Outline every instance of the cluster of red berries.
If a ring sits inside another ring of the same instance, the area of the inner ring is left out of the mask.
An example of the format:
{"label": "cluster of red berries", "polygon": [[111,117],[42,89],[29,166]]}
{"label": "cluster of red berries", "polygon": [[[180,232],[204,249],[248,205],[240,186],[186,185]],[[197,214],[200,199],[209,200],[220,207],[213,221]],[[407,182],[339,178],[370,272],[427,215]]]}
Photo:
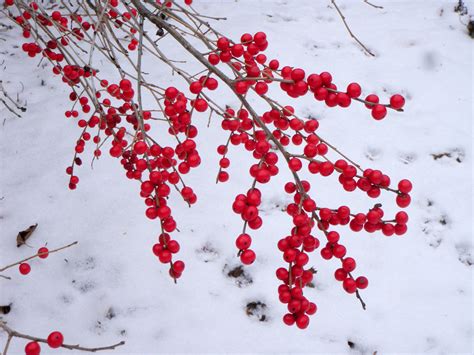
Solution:
{"label": "cluster of red berries", "polygon": [[[326,238],[319,252],[323,259],[338,258],[342,264],[334,273],[346,292],[359,296],[359,291],[369,286],[365,276],[353,277],[357,262],[349,256],[338,232],[331,230],[333,226],[348,226],[352,231],[381,232],[387,236],[404,234],[407,230],[408,214],[398,211],[393,219],[384,219],[384,210],[377,204],[366,213],[352,213],[349,207],[344,205],[337,208],[319,207],[310,193],[311,184],[297,175],[303,170],[326,177],[337,176],[342,189],[348,192],[359,190],[371,198],[378,198],[383,190],[396,193],[396,204],[403,209],[410,204],[411,182],[402,179],[396,188],[391,187],[391,179],[379,170],[362,169],[347,158],[331,161],[329,151],[341,154],[320,136],[318,120],[298,118],[294,106],[283,106],[266,96],[273,82],[292,99],[309,94],[329,107],[348,107],[355,100],[370,108],[373,119],[379,120],[385,117],[389,108],[400,112],[406,101],[400,94],[393,95],[388,104],[381,104],[378,95],[371,94],[362,99],[362,89],[358,83],[351,83],[341,92],[334,83],[332,74],[324,71],[307,75],[304,69],[281,65],[277,59],[268,60],[264,53],[268,46],[267,34],[259,31],[253,35],[245,32],[237,43],[223,36],[213,42],[213,48],[207,58],[210,65],[228,65],[234,76],[227,82],[241,99],[253,91],[269,104],[268,110],[257,116],[248,106],[236,111],[228,106],[224,112],[211,107],[222,116],[221,128],[229,134],[228,142],[216,148],[220,156],[217,182],[229,181],[230,160],[227,156],[229,145],[242,146],[256,160],[248,171],[254,182],[247,193],[236,195],[232,208],[244,221],[243,230],[235,242],[242,264],[249,265],[256,261],[256,253],[251,249],[252,239],[245,229],[258,230],[264,222],[258,212],[263,198],[256,184],[266,184],[279,173],[277,149],[281,152],[294,181],[284,185],[285,191],[293,196],[293,201],[286,206],[286,212],[292,220],[293,227],[288,235],[278,241],[278,248],[286,265],[276,270],[276,276],[281,283],[278,289],[279,300],[287,305],[288,313],[282,318],[285,324],[306,328],[317,307],[303,295],[304,288],[312,282],[315,270],[309,266],[309,255],[320,247],[320,238]],[[136,94],[132,82],[123,77],[117,82],[100,79],[95,69],[68,63],[63,65],[65,59],[62,49],[72,43],[81,42],[94,26],[78,14],[64,15],[57,10],[48,15],[40,11],[34,2],[15,19],[23,29],[24,38],[29,38],[34,30],[29,21],[34,18],[44,26],[56,28],[59,33],[56,37],[24,44],[23,50],[31,57],[41,54],[53,63],[53,72],[73,89],[69,97],[73,104],[73,108],[65,113],[66,117],[75,119],[82,132],[76,143],[73,163],[65,170],[70,177],[69,188],[75,189],[79,180],[73,169],[83,163],[80,157],[90,139],[95,144],[94,158],[101,156],[101,148],[106,140],[110,142],[110,156],[120,159],[127,178],[140,181],[140,194],[146,206],[145,215],[152,220],[159,220],[161,231],[152,249],[160,262],[170,266],[169,273],[172,278],[178,279],[186,266],[181,260],[172,260],[181,247],[170,235],[177,227],[168,201],[173,186],[190,206],[198,200],[192,188],[184,184],[182,177],[202,162],[194,140],[199,131],[192,123],[193,113],[209,111],[208,93],[216,89],[219,83],[211,69],[200,77],[192,77],[186,92],[170,87],[154,90],[163,106],[163,116],[169,125],[168,132],[178,142],[173,146],[162,146],[150,136],[152,111],[143,110],[135,101]],[[139,13],[130,3],[122,9],[120,0],[110,0],[105,15],[118,28],[124,27],[129,51],[136,50],[139,42],[135,36],[138,32],[134,19]],[[172,1],[157,1],[157,4],[172,8]],[[286,149],[291,145],[297,151],[291,152]],[[80,94],[76,94],[81,86],[85,90]],[[6,0],[7,7],[15,1]],[[43,49],[38,43],[47,43]],[[90,134],[92,128],[96,128],[96,133]],[[20,266],[25,272],[29,266]],[[184,0],[188,6],[192,0]]]}
{"label": "cluster of red berries", "polygon": [[[391,97],[389,104],[380,104],[378,95],[372,94],[368,95],[365,99],[361,99],[362,89],[358,83],[350,83],[344,92],[339,90],[333,82],[333,76],[328,72],[307,75],[303,69],[284,66],[280,69],[279,60],[273,59],[267,63],[267,57],[263,53],[268,46],[267,35],[263,32],[258,32],[253,35],[247,33],[241,36],[240,43],[234,43],[225,37],[220,37],[216,42],[216,48],[214,52],[208,55],[208,59],[211,64],[216,65],[220,63],[230,63],[235,72],[239,73],[235,81],[234,89],[237,94],[244,95],[252,88],[259,95],[265,95],[268,91],[268,85],[274,81],[280,82],[280,88],[292,98],[303,96],[311,92],[316,100],[325,102],[328,107],[349,107],[353,99],[363,102],[367,108],[371,110],[372,117],[377,120],[383,119],[387,113],[387,108],[401,110],[406,102],[402,95],[396,94]],[[279,79],[275,79],[275,75],[279,76]]]}
{"label": "cluster of red berries", "polygon": [[[62,346],[64,342],[64,338],[62,333],[58,331],[53,331],[55,332],[50,333],[46,341],[49,346],[50,347],[54,349]],[[35,341],[30,341],[32,342],[27,343],[25,347],[25,355],[39,355],[41,352],[41,348],[39,342]]]}
{"label": "cluster of red berries", "polygon": [[[31,268],[30,264],[26,262],[23,262],[19,264],[19,271],[22,275],[26,275],[30,273],[31,269]],[[48,248],[44,247],[42,247],[38,249],[37,256],[42,259],[46,259],[49,255],[49,251]]]}
{"label": "cluster of red berries", "polygon": [[179,243],[175,240],[172,240],[169,234],[164,233],[159,236],[159,243],[153,245],[153,252],[159,259],[163,264],[169,263],[170,267],[169,272],[171,277],[175,279],[179,278],[184,270],[185,266],[184,262],[179,260],[172,263],[172,254],[175,254],[179,251],[180,247]]}
{"label": "cluster of red berries", "polygon": [[[336,172],[342,188],[349,192],[359,189],[372,198],[379,197],[382,190],[396,192],[396,204],[404,209],[410,202],[411,183],[407,180],[400,181],[397,190],[391,188],[391,179],[379,170],[367,169],[359,172],[358,167],[343,158],[333,162],[326,157],[330,148],[316,132],[320,123],[313,119],[303,120],[297,117],[292,106],[272,107],[260,117],[260,123],[243,108],[237,112],[230,108],[225,111],[221,125],[225,131],[231,131],[228,143],[218,147],[218,153],[222,155],[217,181],[224,182],[230,178],[224,169],[231,165],[227,156],[229,143],[244,146],[260,162],[249,169],[254,181],[253,187],[245,194],[238,195],[232,206],[234,212],[241,215],[244,222],[244,232],[236,238],[236,243],[242,263],[249,264],[256,260],[255,252],[250,249],[252,239],[245,231],[246,226],[256,230],[263,224],[257,210],[262,197],[255,185],[268,183],[271,177],[278,174],[278,156],[270,150],[275,139],[285,148],[291,143],[295,146],[302,146],[302,154],[287,153],[288,168],[296,175],[303,167],[303,160],[308,162],[307,168],[310,173],[328,177]],[[349,225],[352,231],[364,230],[371,233],[380,230],[387,236],[405,234],[408,217],[404,211],[398,212],[393,220],[383,220],[384,213],[381,207],[377,205],[367,213],[352,214],[348,206],[342,206],[337,209],[319,208],[308,194],[310,183],[302,180],[299,184],[289,183],[285,185],[285,191],[294,194],[294,202],[287,206],[287,212],[293,219],[294,227],[291,234],[278,242],[278,247],[289,267],[277,269],[277,278],[284,283],[279,288],[280,300],[288,306],[289,313],[284,316],[284,322],[289,325],[295,324],[300,328],[305,328],[309,322],[308,315],[315,313],[317,307],[303,296],[303,289],[313,278],[313,269],[306,266],[309,260],[308,254],[319,247],[320,241],[311,234],[315,225],[326,237],[327,241],[320,253],[323,259],[339,258],[342,266],[335,271],[335,278],[340,281],[346,293],[355,293],[367,287],[369,282],[365,276],[354,278],[352,274],[357,266],[355,260],[347,255],[346,247],[341,243],[339,233],[328,229],[333,225]],[[268,44],[265,33],[259,32],[254,35],[244,34],[239,44],[222,37],[217,40],[215,51],[208,56],[210,64],[229,63],[236,73],[234,89],[237,94],[244,95],[251,89],[261,96],[267,93],[269,84],[279,82],[280,88],[293,98],[312,92],[317,100],[326,102],[329,107],[339,106],[348,107],[352,100],[362,101],[372,111],[372,115],[376,120],[385,117],[388,107],[400,111],[404,104],[404,97],[393,94],[389,105],[381,105],[376,95],[371,94],[364,100],[360,99],[362,92],[360,85],[356,83],[349,84],[345,93],[338,91],[330,73],[311,74],[306,77],[304,70],[287,66],[280,68],[279,60],[273,59],[266,65],[267,59],[263,52]],[[274,126],[272,137],[263,129],[262,124]],[[274,74],[280,76],[281,80],[275,80]]]}
{"label": "cluster of red berries", "polygon": [[[195,204],[197,197],[192,188],[183,184],[181,176],[200,165],[201,161],[194,139],[198,133],[197,129],[191,122],[192,111],[203,112],[208,109],[208,102],[200,96],[203,89],[214,90],[218,87],[217,80],[205,75],[189,85],[190,92],[198,96],[191,100],[174,87],[168,87],[163,93],[162,97],[164,109],[163,113],[170,123],[169,134],[176,137],[182,133],[186,138],[174,147],[160,145],[149,137],[147,133],[152,127],[146,122],[152,118],[151,111],[141,111],[137,104],[133,101],[136,95],[131,81],[124,78],[117,83],[97,79],[97,71],[91,68],[68,64],[63,66],[64,57],[60,49],[85,38],[84,32],[92,27],[85,19],[78,15],[63,15],[58,11],[53,11],[50,15],[40,14],[45,26],[53,26],[61,32],[59,36],[48,41],[46,48],[42,49],[36,42],[24,44],[23,49],[32,57],[41,53],[54,64],[53,73],[62,77],[62,81],[74,89],[68,96],[73,103],[73,108],[65,113],[65,117],[78,119],[77,124],[83,131],[76,143],[73,163],[65,171],[70,176],[69,185],[70,189],[76,189],[79,179],[74,173],[74,167],[82,165],[80,154],[84,152],[88,141],[92,141],[95,146],[94,157],[99,158],[102,153],[101,148],[106,140],[111,141],[110,156],[120,158],[128,178],[141,181],[140,195],[144,200],[147,207],[145,213],[149,219],[159,219],[162,231],[159,244],[155,245],[153,250],[161,262],[171,264],[170,275],[175,279],[182,275],[185,264],[181,261],[172,262],[171,255],[179,251],[179,244],[172,239],[168,245],[169,233],[177,229],[168,201],[171,190],[170,186],[175,186],[188,204]],[[118,9],[120,1],[114,0],[109,2],[110,9],[106,14],[119,26],[138,14],[135,8],[121,13]],[[31,2],[29,11],[25,10],[16,20],[28,33],[29,38],[31,26],[28,20],[39,16],[38,6]],[[85,79],[98,81],[99,90],[90,90],[96,86],[92,85],[79,96],[76,89]],[[21,273],[27,274],[30,270],[29,265],[25,263],[20,266]],[[136,47],[137,41],[133,37],[128,47]],[[88,119],[80,118],[81,114],[91,114]],[[124,120],[131,125],[131,129],[123,126]],[[127,135],[135,138],[131,144],[127,139]],[[95,128],[99,130],[92,135],[89,131]],[[137,30],[132,27],[130,31],[133,35]],[[161,245],[162,250],[158,251],[157,245]],[[68,26],[73,28],[67,31]]]}
{"label": "cluster of red berries", "polygon": [[311,186],[308,181],[302,180],[301,185],[304,191],[300,192],[297,188],[295,184],[290,182],[285,185],[285,191],[289,193],[293,194],[294,203],[289,203],[286,209],[287,214],[292,218],[293,227],[289,235],[279,240],[277,246],[281,253],[283,261],[287,263],[287,267],[281,267],[276,270],[276,278],[282,282],[278,289],[280,303],[287,304],[288,313],[284,315],[283,320],[285,324],[290,325],[296,324],[298,328],[303,329],[307,327],[309,323],[309,315],[313,315],[317,309],[316,304],[307,300],[303,294],[304,288],[313,281],[314,269],[308,266],[309,260],[309,253],[314,251],[319,247],[320,243],[319,239],[311,234],[315,224],[312,215],[316,209],[316,204],[307,194],[310,190]]}

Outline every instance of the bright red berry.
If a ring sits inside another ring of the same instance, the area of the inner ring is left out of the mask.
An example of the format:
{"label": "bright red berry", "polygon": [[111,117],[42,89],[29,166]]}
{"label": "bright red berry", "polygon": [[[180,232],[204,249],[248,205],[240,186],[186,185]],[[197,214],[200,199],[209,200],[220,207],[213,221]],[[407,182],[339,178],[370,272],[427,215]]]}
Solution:
{"label": "bright red berry", "polygon": [[405,194],[409,193],[412,189],[412,184],[409,180],[405,179],[399,182],[398,187],[399,191]]}
{"label": "bright red berry", "polygon": [[387,110],[385,106],[378,104],[372,108],[372,117],[377,120],[381,120],[382,119],[386,116],[387,112]]}
{"label": "bright red berry", "polygon": [[251,244],[251,237],[247,234],[241,234],[236,240],[236,244],[237,248],[241,250],[245,250],[249,248]]}
{"label": "bright red berry", "polygon": [[31,269],[31,266],[27,263],[21,263],[19,266],[19,270],[22,275],[26,275],[30,273]]}
{"label": "bright red berry", "polygon": [[42,247],[38,249],[38,254],[42,254],[38,256],[40,257],[39,258],[45,259],[46,258],[49,256],[49,252],[48,248],[44,247]]}
{"label": "bright red berry", "polygon": [[250,265],[251,264],[255,261],[256,257],[254,250],[248,249],[243,251],[240,257],[242,263],[246,265]]}
{"label": "bright red berry", "polygon": [[35,341],[32,341],[28,343],[27,344],[25,347],[25,355],[39,355],[41,351],[41,348],[39,343]]}
{"label": "bright red berry", "polygon": [[394,95],[390,98],[390,106],[395,109],[400,109],[404,106],[405,102],[405,101],[404,97],[398,94]]}
{"label": "bright red berry", "polygon": [[53,331],[55,332],[50,333],[47,339],[47,341],[48,345],[52,348],[58,348],[63,344],[64,338],[61,332],[57,331]]}

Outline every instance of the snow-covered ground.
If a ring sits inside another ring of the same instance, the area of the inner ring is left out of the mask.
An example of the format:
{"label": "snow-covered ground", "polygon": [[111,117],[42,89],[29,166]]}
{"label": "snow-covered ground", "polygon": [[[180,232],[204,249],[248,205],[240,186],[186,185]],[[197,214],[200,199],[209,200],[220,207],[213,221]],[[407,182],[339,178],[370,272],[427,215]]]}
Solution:
{"label": "snow-covered ground", "polygon": [[[78,245],[46,259],[31,261],[32,271],[26,278],[13,269],[7,272],[12,281],[0,279],[0,305],[12,303],[12,311],[3,318],[14,328],[25,333],[45,337],[53,330],[62,330],[66,342],[96,347],[123,340],[127,343],[114,353],[425,353],[473,353],[472,292],[472,185],[473,43],[454,8],[455,0],[376,1],[382,11],[355,0],[338,1],[356,35],[377,55],[373,58],[366,56],[349,36],[329,0],[269,1],[193,1],[202,13],[229,17],[227,21],[215,23],[217,28],[235,39],[245,32],[265,31],[269,38],[268,57],[278,57],[281,63],[301,66],[309,72],[330,71],[341,88],[353,81],[360,82],[365,93],[374,92],[385,98],[399,91],[408,98],[405,113],[392,113],[382,122],[372,120],[367,110],[353,104],[349,109],[330,109],[310,99],[297,100],[298,114],[321,118],[320,134],[366,167],[371,166],[385,171],[396,181],[405,177],[413,180],[414,187],[408,234],[390,238],[375,234],[345,232],[343,236],[350,253],[358,262],[358,270],[369,278],[370,287],[362,293],[368,306],[366,311],[332,278],[337,261],[322,261],[317,254],[310,261],[318,271],[315,288],[305,291],[320,307],[305,332],[280,322],[286,308],[278,302],[274,272],[281,259],[275,243],[290,230],[289,218],[279,209],[287,199],[282,188],[285,175],[264,189],[264,227],[254,234],[257,263],[245,269],[245,277],[229,278],[228,272],[239,265],[233,241],[241,229],[241,220],[230,209],[235,194],[246,190],[251,182],[246,170],[252,160],[238,149],[231,150],[230,182],[214,185],[218,158],[214,148],[225,141],[217,119],[206,129],[207,116],[203,114],[198,138],[203,164],[186,178],[198,193],[199,203],[190,209],[178,202],[173,205],[181,233],[174,233],[182,247],[180,254],[188,267],[176,286],[167,275],[167,271],[150,251],[157,234],[157,224],[146,219],[137,184],[126,179],[118,162],[104,155],[90,170],[88,161],[80,170],[78,190],[69,192],[64,169],[70,162],[79,130],[62,115],[69,107],[66,88],[58,78],[51,77],[49,67],[38,66],[16,47],[23,42],[17,29],[1,34],[0,47],[1,78],[11,93],[20,92],[20,99],[27,101],[27,111],[18,119],[6,110],[0,110],[0,186],[0,266],[29,256],[46,242],[51,249],[78,240]],[[356,210],[366,210],[371,204],[361,193],[335,193],[334,179],[315,179],[314,189],[321,205],[335,206],[345,202]],[[15,247],[16,232],[36,222],[40,225],[28,243],[35,248]],[[166,74],[166,67],[149,74],[160,86],[181,81]],[[264,303],[255,316],[248,316],[245,307],[252,302]],[[11,346],[11,353],[20,353],[26,342],[16,339]],[[44,347],[44,354],[74,353]],[[222,95],[220,103],[236,104],[235,100]],[[392,196],[384,202],[391,212]],[[474,4],[467,2],[470,11],[474,14]],[[0,345],[7,338],[1,334]]]}

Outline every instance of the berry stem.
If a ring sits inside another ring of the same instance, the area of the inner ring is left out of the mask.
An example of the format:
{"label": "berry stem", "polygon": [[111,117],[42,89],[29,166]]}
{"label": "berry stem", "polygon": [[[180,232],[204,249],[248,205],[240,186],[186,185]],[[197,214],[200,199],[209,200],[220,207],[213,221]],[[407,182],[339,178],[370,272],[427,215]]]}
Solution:
{"label": "berry stem", "polygon": [[[10,268],[30,260],[39,257],[43,255],[54,253],[60,251],[78,244],[78,241],[76,241],[72,243],[67,245],[53,250],[49,250],[48,252],[44,252],[38,253],[34,255],[24,259],[11,264],[6,266],[2,268],[0,268],[0,272],[2,272]],[[1,275],[0,275],[0,276],[4,277]]]}
{"label": "berry stem", "polygon": [[[5,321],[0,320],[0,329],[8,334],[7,342],[2,355],[6,355],[11,340],[15,337],[29,340],[43,343],[48,344],[48,340],[43,338],[36,337],[21,333],[9,327]],[[90,352],[94,352],[108,350],[112,350],[116,348],[125,344],[125,341],[120,341],[120,342],[112,345],[101,347],[89,348],[91,347],[85,347],[78,345],[63,344],[59,346],[70,350],[77,350]]]}

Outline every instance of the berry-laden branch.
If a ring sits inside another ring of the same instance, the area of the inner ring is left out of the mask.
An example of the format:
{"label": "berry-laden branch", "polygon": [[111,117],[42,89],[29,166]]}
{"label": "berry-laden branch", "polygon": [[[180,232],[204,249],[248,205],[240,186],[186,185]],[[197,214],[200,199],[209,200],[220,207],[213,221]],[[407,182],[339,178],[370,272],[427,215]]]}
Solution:
{"label": "berry-laden branch", "polygon": [[[209,118],[220,117],[224,143],[216,148],[220,157],[217,182],[228,182],[232,150],[239,148],[254,160],[249,169],[250,189],[236,196],[231,209],[242,218],[243,227],[235,242],[241,262],[250,266],[256,258],[250,233],[264,226],[259,207],[264,197],[259,187],[268,183],[284,168],[293,178],[282,187],[294,199],[285,207],[293,226],[276,244],[285,265],[275,271],[279,281],[278,296],[289,312],[283,316],[284,323],[304,329],[309,325],[309,316],[317,312],[317,306],[303,295],[304,288],[314,279],[314,270],[309,264],[317,249],[323,260],[336,259],[340,264],[333,274],[346,292],[354,295],[366,309],[360,292],[369,285],[366,276],[355,276],[356,262],[344,245],[344,234],[333,229],[344,226],[354,232],[381,233],[386,236],[403,235],[407,230],[408,214],[399,210],[394,217],[386,217],[380,202],[363,212],[352,211],[347,204],[329,207],[321,204],[312,188],[311,176],[318,175],[325,177],[336,176],[341,188],[348,193],[358,191],[375,200],[383,193],[394,193],[397,206],[404,208],[410,204],[411,182],[405,179],[393,184],[389,176],[377,169],[363,168],[318,133],[318,119],[300,117],[295,106],[277,101],[271,94],[270,86],[297,104],[297,97],[310,96],[329,107],[344,109],[355,103],[367,108],[375,120],[385,119],[389,110],[402,113],[405,101],[402,95],[394,94],[387,103],[382,103],[376,94],[363,95],[359,83],[349,83],[345,89],[338,88],[331,73],[325,71],[308,74],[302,68],[280,64],[279,60],[267,58],[268,38],[264,32],[246,33],[234,41],[214,29],[208,16],[198,13],[187,0],[182,5],[177,1],[130,0],[78,1],[77,7],[61,0],[62,10],[49,11],[36,3],[22,0],[7,0],[7,16],[23,29],[23,37],[31,39],[21,47],[31,57],[41,56],[52,63],[53,70],[71,90],[69,97],[73,107],[64,115],[80,127],[72,164],[66,168],[70,189],[76,189],[79,179],[74,171],[82,164],[82,155],[92,140],[94,159],[99,159],[107,143],[109,156],[119,159],[127,178],[139,182],[140,197],[144,200],[146,218],[157,220],[158,238],[152,249],[161,263],[169,265],[169,274],[175,281],[182,276],[185,266],[184,261],[174,259],[181,245],[170,235],[178,230],[169,201],[173,189],[189,206],[197,202],[197,196],[183,178],[201,164],[201,158],[195,139],[199,131],[193,120],[208,111]],[[182,90],[156,82],[147,75],[158,62],[183,78],[188,88]],[[213,92],[220,85],[239,101],[239,107],[224,106]],[[164,43],[181,46],[183,58],[169,58]],[[115,76],[103,77],[100,70],[104,62],[115,68]],[[201,66],[196,72],[189,73],[188,61]],[[167,132],[175,143],[164,143],[162,132]]]}
{"label": "berry-laden branch", "polygon": [[[74,242],[56,249],[50,250],[48,248],[44,247],[39,248],[37,253],[31,256],[21,260],[0,268],[0,272],[3,272],[8,269],[17,265],[19,265],[19,270],[22,275],[28,274],[31,270],[31,266],[26,262],[32,259],[37,258],[46,259],[49,255],[63,250],[78,244],[78,240]],[[4,276],[0,275],[5,278],[10,279],[9,277]]]}
{"label": "berry-laden branch", "polygon": [[21,333],[9,327],[5,321],[0,320],[0,329],[7,333],[7,340],[2,354],[6,355],[11,341],[15,338],[30,340],[25,347],[25,355],[39,355],[41,351],[40,343],[46,344],[52,348],[64,348],[70,350],[76,350],[88,352],[95,352],[108,350],[112,350],[126,343],[123,341],[112,345],[100,347],[85,347],[78,345],[64,344],[64,337],[62,333],[58,331],[51,332],[47,338],[41,338]]}

